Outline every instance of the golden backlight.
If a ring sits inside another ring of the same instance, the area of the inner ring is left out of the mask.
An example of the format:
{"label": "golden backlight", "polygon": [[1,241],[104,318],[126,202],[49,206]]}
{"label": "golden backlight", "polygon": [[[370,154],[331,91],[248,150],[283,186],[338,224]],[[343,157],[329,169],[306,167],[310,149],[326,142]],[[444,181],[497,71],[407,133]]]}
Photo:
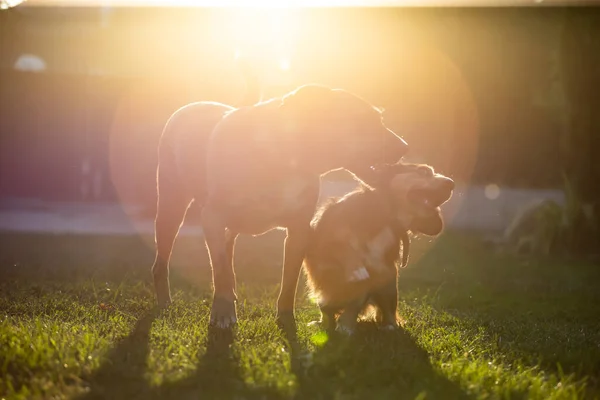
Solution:
{"label": "golden backlight", "polygon": [[256,7],[260,8],[269,7],[283,8],[290,7],[344,7],[421,6],[504,6],[529,5],[542,3],[559,4],[570,2],[575,3],[579,0],[457,0],[27,0],[32,5],[75,6],[138,6],[143,7],[154,6],[177,7]]}
{"label": "golden backlight", "polygon": [[[478,116],[468,83],[443,42],[452,25],[440,25],[420,14],[391,9],[308,9],[288,1],[243,2],[251,7],[222,7],[211,9],[158,9],[124,7],[91,10],[63,9],[60,19],[51,13],[40,13],[61,38],[52,42],[51,52],[39,47],[39,55],[52,66],[79,63],[108,82],[115,76],[120,78],[110,87],[93,94],[100,99],[115,95],[115,105],[109,129],[111,179],[123,203],[154,203],[155,190],[156,146],[165,123],[176,109],[190,102],[206,100],[235,105],[243,97],[246,86],[233,59],[237,57],[249,59],[258,72],[263,98],[282,95],[300,85],[314,83],[346,89],[385,109],[385,123],[405,138],[411,147],[410,156],[414,161],[428,162],[460,184],[469,181],[477,153],[478,135]],[[148,6],[187,5],[183,2],[116,0],[95,5]],[[84,2],[60,0],[28,0],[16,8],[30,9],[42,5],[84,6]],[[79,24],[58,26],[68,18],[82,18]],[[342,5],[351,3],[323,1],[320,5]],[[197,1],[194,5],[209,5]],[[448,221],[454,210],[449,210]],[[468,48],[468,42],[460,45]]]}
{"label": "golden backlight", "polygon": [[299,25],[299,19],[293,9],[277,7],[269,8],[236,8],[226,11],[227,16],[223,21],[225,25],[221,35],[230,36],[224,40],[232,42],[235,47],[234,51],[235,57],[249,57],[266,61],[278,66],[283,71],[289,70],[291,65],[291,52],[293,48]]}
{"label": "golden backlight", "polygon": [[0,10],[4,10],[13,7],[15,7],[23,2],[25,0],[0,0]]}

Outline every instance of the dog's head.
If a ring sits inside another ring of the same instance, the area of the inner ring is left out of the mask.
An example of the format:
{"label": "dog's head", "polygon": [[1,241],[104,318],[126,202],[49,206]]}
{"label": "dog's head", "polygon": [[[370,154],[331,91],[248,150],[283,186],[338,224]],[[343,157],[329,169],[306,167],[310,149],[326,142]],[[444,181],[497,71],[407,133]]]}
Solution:
{"label": "dog's head", "polygon": [[408,147],[406,142],[383,123],[382,111],[356,95],[341,89],[332,89],[318,85],[305,85],[283,97],[281,105],[289,128],[296,132],[296,136],[308,145],[310,160],[323,159],[326,163],[326,169],[344,168],[352,172],[360,179],[370,184],[375,177],[370,169],[371,165],[397,162],[406,154]]}
{"label": "dog's head", "polygon": [[378,187],[388,186],[390,194],[397,209],[399,218],[405,220],[408,229],[414,232],[432,236],[438,235],[443,229],[443,220],[441,214],[440,206],[450,199],[454,188],[454,180],[435,172],[432,167],[422,164],[409,164],[399,163],[393,165],[385,166],[373,169],[379,178],[377,182]]}

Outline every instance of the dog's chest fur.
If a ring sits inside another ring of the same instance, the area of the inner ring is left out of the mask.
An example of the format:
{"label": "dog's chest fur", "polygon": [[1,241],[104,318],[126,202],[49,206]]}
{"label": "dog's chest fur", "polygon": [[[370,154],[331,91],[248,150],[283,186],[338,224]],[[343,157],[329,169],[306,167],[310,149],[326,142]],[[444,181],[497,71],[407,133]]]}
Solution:
{"label": "dog's chest fur", "polygon": [[[343,199],[327,207],[314,223],[315,228],[307,259],[307,267],[317,286],[324,287],[333,286],[333,292],[344,287],[344,282],[354,285],[358,284],[367,288],[379,280],[395,274],[395,262],[399,256],[399,245],[400,239],[393,223],[394,213],[387,201],[376,192],[368,191],[351,193]],[[353,277],[356,273],[364,270],[366,277]],[[330,292],[326,288],[323,293]]]}
{"label": "dog's chest fur", "polygon": [[363,251],[364,263],[368,270],[371,270],[371,273],[380,273],[389,268],[390,264],[387,258],[389,252],[394,250],[397,246],[399,239],[391,226],[385,226],[375,235],[370,238],[370,240],[366,241]]}

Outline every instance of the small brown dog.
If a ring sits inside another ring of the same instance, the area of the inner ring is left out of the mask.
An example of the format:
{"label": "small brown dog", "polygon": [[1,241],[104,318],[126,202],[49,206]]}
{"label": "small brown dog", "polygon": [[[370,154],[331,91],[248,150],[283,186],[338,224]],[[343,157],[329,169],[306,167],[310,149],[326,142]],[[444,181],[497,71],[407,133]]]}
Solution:
{"label": "small brown dog", "polygon": [[[322,317],[321,322],[327,330],[332,328],[338,314],[336,330],[347,333],[354,331],[359,314],[365,311],[368,305],[374,305],[376,312],[376,319],[385,330],[398,328],[397,315],[397,264],[403,267],[407,264],[409,252],[409,232],[437,236],[444,227],[439,206],[450,199],[454,186],[452,179],[436,173],[428,165],[399,163],[383,166],[377,170],[379,179],[373,189],[362,187],[338,200],[325,205],[313,221],[313,231],[304,265],[311,291],[317,297]],[[402,246],[402,258],[400,262],[400,250]]]}

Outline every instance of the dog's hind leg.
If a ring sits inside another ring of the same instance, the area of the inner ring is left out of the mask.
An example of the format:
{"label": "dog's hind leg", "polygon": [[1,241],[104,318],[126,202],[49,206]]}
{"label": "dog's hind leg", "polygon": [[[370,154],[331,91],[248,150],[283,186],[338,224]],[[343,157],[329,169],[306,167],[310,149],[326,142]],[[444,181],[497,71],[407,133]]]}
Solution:
{"label": "dog's hind leg", "polygon": [[155,220],[155,237],[156,255],[152,270],[157,301],[159,307],[163,308],[169,305],[171,301],[169,278],[169,263],[171,256],[174,243],[180,227],[185,217],[186,212],[192,200],[192,196],[186,195],[180,184],[162,170],[159,165],[157,176],[158,180],[158,193],[157,212]]}
{"label": "dog's hind leg", "polygon": [[397,310],[398,306],[398,300],[397,279],[394,279],[376,291],[371,296],[376,306],[376,319],[379,324],[381,329],[390,330],[398,329],[398,314]]}

